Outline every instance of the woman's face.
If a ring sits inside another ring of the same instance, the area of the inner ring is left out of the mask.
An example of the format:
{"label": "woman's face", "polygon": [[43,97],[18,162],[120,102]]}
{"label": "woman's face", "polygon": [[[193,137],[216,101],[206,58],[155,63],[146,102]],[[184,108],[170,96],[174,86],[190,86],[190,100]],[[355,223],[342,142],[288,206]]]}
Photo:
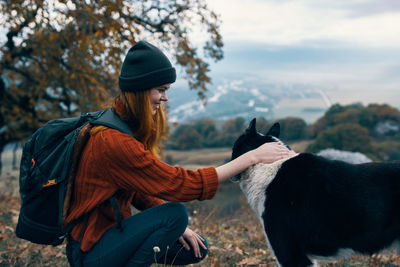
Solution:
{"label": "woman's face", "polygon": [[167,98],[166,92],[169,88],[171,84],[166,84],[161,86],[153,88],[150,91],[150,99],[152,107],[153,115],[155,115],[158,108],[159,108],[162,101],[168,101],[168,96]]}

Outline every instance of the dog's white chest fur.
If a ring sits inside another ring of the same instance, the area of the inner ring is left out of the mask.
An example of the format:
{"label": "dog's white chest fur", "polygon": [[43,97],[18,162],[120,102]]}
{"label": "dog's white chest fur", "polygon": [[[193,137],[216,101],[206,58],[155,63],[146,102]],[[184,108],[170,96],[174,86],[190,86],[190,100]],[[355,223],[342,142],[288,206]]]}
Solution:
{"label": "dog's white chest fur", "polygon": [[249,168],[244,172],[242,173],[241,178],[240,185],[241,189],[247,198],[249,204],[256,213],[261,217],[264,212],[265,206],[265,199],[266,201],[265,191],[268,185],[272,182],[281,166],[283,162],[288,159],[283,159],[269,164],[257,164]]}

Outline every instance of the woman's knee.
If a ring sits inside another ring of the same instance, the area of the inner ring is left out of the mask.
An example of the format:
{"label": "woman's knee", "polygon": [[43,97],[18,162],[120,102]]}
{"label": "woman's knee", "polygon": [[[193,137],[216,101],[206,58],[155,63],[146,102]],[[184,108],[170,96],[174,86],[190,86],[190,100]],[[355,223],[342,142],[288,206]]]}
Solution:
{"label": "woman's knee", "polygon": [[186,207],[181,203],[177,202],[168,202],[161,205],[160,204],[160,208],[162,208],[164,213],[168,215],[168,217],[172,220],[174,224],[178,224],[179,225],[185,229],[187,227],[188,223],[188,215]]}
{"label": "woman's knee", "polygon": [[162,206],[166,209],[167,209],[167,212],[174,215],[180,219],[188,219],[188,213],[186,208],[182,203],[176,202],[168,202],[161,205]]}

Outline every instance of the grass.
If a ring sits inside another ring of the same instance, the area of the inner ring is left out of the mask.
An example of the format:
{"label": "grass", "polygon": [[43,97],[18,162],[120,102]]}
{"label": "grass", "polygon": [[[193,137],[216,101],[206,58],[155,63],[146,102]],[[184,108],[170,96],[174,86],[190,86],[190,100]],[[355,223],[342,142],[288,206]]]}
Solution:
{"label": "grass", "polygon": [[[220,186],[216,195],[212,200],[196,201],[185,203],[190,216],[191,228],[206,237],[210,248],[209,255],[201,263],[192,265],[192,267],[223,267],[228,266],[251,267],[273,267],[277,266],[274,256],[267,247],[264,233],[258,218],[248,205],[244,196],[241,192],[238,185],[229,182]],[[15,237],[15,228],[19,212],[18,181],[18,171],[6,166],[4,173],[0,178],[0,267],[15,266],[68,266],[65,254],[65,245],[55,247],[38,245],[30,243]],[[227,160],[230,156],[230,149],[203,149],[190,151],[165,151],[164,155],[173,161],[173,163],[191,169],[208,166],[218,166]],[[348,259],[322,262],[319,266],[328,267],[334,266],[353,267],[369,266],[374,267],[400,266],[400,258],[395,254],[376,254],[371,257],[356,255]],[[9,154],[2,156],[7,158],[4,162],[9,162]],[[303,144],[298,144],[300,148]]]}

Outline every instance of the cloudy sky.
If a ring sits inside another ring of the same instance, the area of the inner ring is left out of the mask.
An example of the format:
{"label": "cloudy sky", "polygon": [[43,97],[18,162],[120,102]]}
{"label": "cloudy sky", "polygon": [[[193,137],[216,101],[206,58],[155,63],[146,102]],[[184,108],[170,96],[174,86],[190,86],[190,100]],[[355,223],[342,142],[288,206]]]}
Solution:
{"label": "cloudy sky", "polygon": [[[260,78],[270,81],[290,83],[301,83],[343,90],[358,90],[372,92],[389,92],[390,97],[394,97],[390,92],[400,92],[400,0],[394,0],[232,0],[208,0],[209,7],[220,15],[222,22],[221,29],[225,45],[225,59],[212,66],[213,75],[228,73],[235,75]],[[396,93],[399,99],[396,105],[400,108],[400,94]]]}

